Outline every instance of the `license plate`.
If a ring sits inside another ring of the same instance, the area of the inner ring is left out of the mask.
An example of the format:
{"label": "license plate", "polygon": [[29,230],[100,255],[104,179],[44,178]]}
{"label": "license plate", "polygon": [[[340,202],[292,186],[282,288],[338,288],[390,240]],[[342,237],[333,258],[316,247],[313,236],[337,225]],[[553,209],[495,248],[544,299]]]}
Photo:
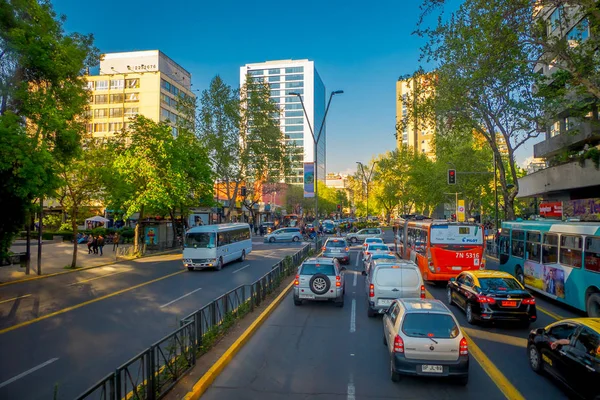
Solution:
{"label": "license plate", "polygon": [[314,295],[306,294],[300,294],[299,297],[301,299],[314,299],[315,297]]}
{"label": "license plate", "polygon": [[450,268],[453,270],[458,271],[462,270],[462,267],[458,266],[454,266]]}
{"label": "license plate", "polygon": [[517,306],[517,302],[515,301],[502,301],[501,304],[502,306],[507,307],[515,307]]}
{"label": "license plate", "polygon": [[439,365],[422,365],[422,372],[427,373],[443,373],[443,367]]}
{"label": "license plate", "polygon": [[393,300],[389,299],[379,299],[378,301],[378,305],[383,306],[388,306],[392,304]]}
{"label": "license plate", "polygon": [[333,249],[332,252],[335,253],[340,253],[340,250],[338,249]]}

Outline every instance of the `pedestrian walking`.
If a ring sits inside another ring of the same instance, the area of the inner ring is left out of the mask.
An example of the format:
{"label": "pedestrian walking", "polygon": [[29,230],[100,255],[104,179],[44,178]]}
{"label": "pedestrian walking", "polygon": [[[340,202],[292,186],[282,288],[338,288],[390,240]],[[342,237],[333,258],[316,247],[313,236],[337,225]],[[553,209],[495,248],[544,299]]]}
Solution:
{"label": "pedestrian walking", "polygon": [[120,236],[118,232],[115,232],[114,236],[113,237],[113,253],[119,245]]}
{"label": "pedestrian walking", "polygon": [[98,254],[98,238],[97,236],[93,236],[92,246],[93,254]]}
{"label": "pedestrian walking", "polygon": [[91,254],[93,250],[93,236],[90,234],[88,237],[87,241],[88,253],[89,254]]}
{"label": "pedestrian walking", "polygon": [[105,244],[105,240],[103,236],[101,235],[99,235],[97,241],[99,251],[101,256],[103,255],[103,248]]}

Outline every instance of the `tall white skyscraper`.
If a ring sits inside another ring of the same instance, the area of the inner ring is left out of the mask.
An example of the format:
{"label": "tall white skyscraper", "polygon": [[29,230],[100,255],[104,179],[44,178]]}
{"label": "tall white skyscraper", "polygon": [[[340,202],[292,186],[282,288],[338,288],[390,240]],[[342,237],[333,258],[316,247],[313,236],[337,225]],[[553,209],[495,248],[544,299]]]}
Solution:
{"label": "tall white skyscraper", "polygon": [[[297,154],[293,155],[292,175],[286,178],[287,183],[303,184],[303,163],[314,163],[314,143],[310,132],[309,121],[317,138],[325,111],[326,102],[325,93],[325,87],[312,61],[305,60],[286,60],[268,61],[261,63],[247,64],[240,68],[240,85],[244,84],[248,74],[269,84],[271,91],[271,100],[279,106],[281,111],[280,124],[286,143],[291,146],[295,145],[298,150]],[[326,173],[325,167],[326,147],[326,127],[323,126],[321,136],[317,147],[318,153],[317,179],[324,182]],[[302,96],[308,119],[304,116],[301,103],[297,96],[289,94],[298,92]]]}

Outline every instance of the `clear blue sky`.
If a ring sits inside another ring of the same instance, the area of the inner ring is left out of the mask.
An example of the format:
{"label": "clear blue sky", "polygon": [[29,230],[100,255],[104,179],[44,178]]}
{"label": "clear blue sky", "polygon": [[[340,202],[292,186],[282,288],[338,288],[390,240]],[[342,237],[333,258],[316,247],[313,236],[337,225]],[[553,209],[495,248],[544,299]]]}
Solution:
{"label": "clear blue sky", "polygon": [[[193,89],[205,89],[217,73],[230,85],[237,87],[239,83],[239,67],[247,63],[281,59],[309,59],[314,61],[328,91],[342,89],[346,93],[333,99],[327,122],[327,172],[347,172],[355,171],[357,161],[368,162],[372,157],[395,147],[395,82],[400,75],[412,73],[418,68],[421,39],[411,34],[416,27],[420,0],[382,0],[372,3],[354,0],[256,1],[225,0],[213,1],[181,1],[132,0],[128,1],[104,0],[90,5],[80,0],[53,0],[57,12],[67,16],[66,31],[94,34],[96,45],[102,53],[141,50],[159,49],[193,74]],[[531,146],[527,146],[519,161],[532,154]]]}

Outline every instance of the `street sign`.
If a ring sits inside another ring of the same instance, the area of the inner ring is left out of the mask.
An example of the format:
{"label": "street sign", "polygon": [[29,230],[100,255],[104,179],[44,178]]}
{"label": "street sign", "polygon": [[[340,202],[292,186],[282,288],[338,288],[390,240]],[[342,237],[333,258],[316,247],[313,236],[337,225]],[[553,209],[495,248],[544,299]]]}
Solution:
{"label": "street sign", "polygon": [[460,222],[464,222],[465,220],[465,207],[464,200],[458,200],[457,215],[457,220]]}

